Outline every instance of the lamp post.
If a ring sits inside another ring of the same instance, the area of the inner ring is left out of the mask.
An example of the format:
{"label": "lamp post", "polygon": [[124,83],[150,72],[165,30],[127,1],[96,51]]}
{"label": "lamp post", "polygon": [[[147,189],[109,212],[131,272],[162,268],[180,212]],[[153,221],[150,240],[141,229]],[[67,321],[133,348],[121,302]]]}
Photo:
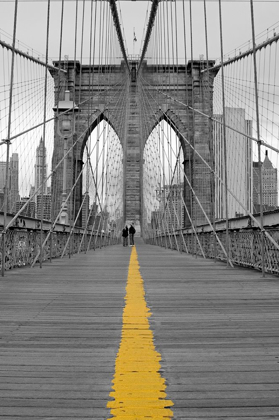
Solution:
{"label": "lamp post", "polygon": [[156,223],[157,229],[155,230],[159,230],[161,233],[161,227],[159,222],[159,218],[161,219],[161,223],[163,222],[162,219],[162,209],[164,212],[165,198],[165,189],[163,188],[162,187],[160,183],[159,183],[157,188],[155,190],[156,195],[156,199],[159,203],[158,208],[158,210],[156,205],[155,212],[155,218],[157,215],[157,219]]}
{"label": "lamp post", "polygon": [[58,135],[64,140],[63,157],[64,155],[63,168],[63,174],[62,195],[61,212],[59,222],[65,225],[69,224],[68,206],[66,201],[67,195],[67,161],[68,143],[68,139],[72,137],[74,133],[74,113],[78,111],[78,108],[72,100],[70,100],[70,91],[66,89],[65,93],[65,97],[64,101],[59,101],[57,106],[52,109],[57,112],[58,116],[57,131]]}

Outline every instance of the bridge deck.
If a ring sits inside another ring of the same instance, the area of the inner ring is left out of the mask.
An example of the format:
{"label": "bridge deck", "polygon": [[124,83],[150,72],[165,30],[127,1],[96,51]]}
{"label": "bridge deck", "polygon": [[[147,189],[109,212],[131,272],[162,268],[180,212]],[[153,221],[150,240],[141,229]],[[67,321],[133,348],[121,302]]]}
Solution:
{"label": "bridge deck", "polygon": [[[264,279],[255,271],[228,268],[223,264],[200,259],[144,244],[138,238],[136,246],[148,304],[152,312],[150,322],[156,349],[162,355],[161,370],[167,384],[167,397],[175,404],[172,408],[174,419],[264,419],[279,418],[279,278],[269,276]],[[116,355],[120,344],[125,291],[131,248],[116,246],[67,259],[58,260],[39,268],[10,271],[0,283],[0,320],[1,336],[0,359],[0,420],[61,419],[105,419],[112,418],[106,405],[110,397]]]}

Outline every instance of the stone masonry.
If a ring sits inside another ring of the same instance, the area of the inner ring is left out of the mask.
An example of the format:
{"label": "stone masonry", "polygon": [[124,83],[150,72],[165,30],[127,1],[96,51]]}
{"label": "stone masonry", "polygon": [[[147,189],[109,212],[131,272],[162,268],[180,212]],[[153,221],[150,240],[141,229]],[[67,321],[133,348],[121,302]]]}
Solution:
{"label": "stone masonry", "polygon": [[[205,71],[206,61],[190,61],[187,66],[154,66],[144,62],[138,72],[137,62],[130,62],[130,72],[124,64],[108,66],[82,66],[77,62],[62,62],[63,72],[51,72],[55,82],[55,102],[64,100],[65,89],[70,90],[71,98],[79,108],[73,115],[75,134],[68,144],[78,139],[77,145],[67,158],[67,191],[70,191],[82,169],[83,163],[82,159],[85,145],[92,131],[103,120],[108,121],[116,132],[122,145],[124,154],[124,209],[123,222],[134,222],[140,226],[142,214],[142,158],[145,143],[156,124],[164,118],[176,132],[181,142],[184,155],[185,180],[184,185],[184,197],[186,204],[197,224],[203,224],[206,220],[197,200],[199,200],[207,214],[211,215],[212,201],[212,190],[209,169],[193,150],[190,145],[194,147],[207,163],[212,163],[212,136],[210,119],[197,112],[193,112],[192,108],[206,114],[212,115],[213,84],[215,73]],[[63,167],[59,165],[53,178],[52,190],[54,199],[54,213],[58,214],[61,204],[63,176]],[[55,122],[54,151],[52,164],[53,170],[63,157],[63,141],[57,131],[57,126]],[[80,177],[71,200],[71,214],[77,214],[82,198],[82,177]],[[194,186],[195,197],[186,179]],[[189,226],[190,222],[186,216],[184,226]]]}

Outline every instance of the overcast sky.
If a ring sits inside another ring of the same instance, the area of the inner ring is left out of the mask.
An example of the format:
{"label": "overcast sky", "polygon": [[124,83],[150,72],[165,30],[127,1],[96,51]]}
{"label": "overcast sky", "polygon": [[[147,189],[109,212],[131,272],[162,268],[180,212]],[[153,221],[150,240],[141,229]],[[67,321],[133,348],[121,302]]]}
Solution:
{"label": "overcast sky", "polygon": [[[19,1],[17,33],[17,38],[20,42],[17,47],[37,57],[45,53],[47,2],[40,0],[27,2]],[[233,1],[222,0],[222,14],[224,37],[224,53],[244,51],[250,44],[242,45],[251,39],[251,32],[250,3],[246,1]],[[144,1],[118,1],[119,14],[124,30],[128,54],[138,54],[142,43],[142,37],[146,27],[152,2]],[[266,1],[254,1],[256,34],[263,34],[257,39],[258,43],[273,35],[274,30],[279,34],[279,1],[274,2]],[[209,41],[209,57],[213,59],[220,57],[219,25],[219,16],[218,1],[207,0],[208,37]],[[201,54],[205,54],[204,18],[203,1],[192,0],[193,12],[193,41],[194,58],[199,58]],[[62,57],[67,54],[72,59],[74,51],[75,0],[66,1],[65,5],[64,32]],[[57,59],[59,54],[59,40],[61,4],[60,0],[52,0],[51,5],[50,30],[50,50],[49,54],[51,58]],[[0,0],[0,35],[2,39],[10,43],[13,30],[14,1],[8,1],[4,2]],[[178,43],[183,44],[183,16],[182,12],[183,0],[177,1]],[[90,1],[86,1],[84,53],[88,57],[89,33]],[[189,1],[185,0],[186,16],[185,22],[189,43]],[[82,0],[79,0],[79,31],[81,27]],[[277,153],[273,161],[277,167],[279,166]],[[26,186],[33,182],[31,174]],[[166,7],[174,6],[173,2],[168,2]],[[34,148],[41,137],[37,135]],[[134,32],[138,41],[133,44]],[[47,147],[50,158],[51,156],[51,148]],[[19,127],[14,127],[15,132],[19,131]],[[34,164],[30,162],[29,166],[33,168]],[[276,127],[276,136],[279,131]],[[277,128],[279,122],[275,121]],[[35,152],[31,155],[35,157]],[[277,143],[273,145],[278,147]]]}
{"label": "overcast sky", "polygon": [[[18,16],[17,39],[26,44],[37,52],[44,54],[45,50],[45,41],[46,15],[47,1],[37,0],[28,2],[20,0]],[[251,39],[250,8],[249,0],[232,1],[222,0],[222,14],[224,34],[224,52],[227,53]],[[117,1],[123,23],[128,52],[130,54],[138,54],[140,49],[142,37],[146,23],[146,18],[149,13],[152,3],[147,1],[126,1]],[[272,34],[275,27],[279,33],[279,2],[264,0],[260,2],[254,0],[256,34],[263,33],[263,39]],[[207,0],[207,8],[209,51],[210,58],[216,58],[220,56],[219,30],[219,13],[217,1]],[[203,0],[192,0],[193,16],[193,26],[194,56],[198,57],[205,53]],[[74,32],[75,0],[67,0],[65,4],[65,28],[63,46],[63,55],[73,56]],[[52,0],[51,7],[50,56],[54,58],[58,57],[59,46],[60,16],[61,4],[60,0]],[[6,33],[12,35],[13,29],[13,20],[14,0],[0,1],[0,19],[1,39],[8,40]],[[177,2],[179,36],[183,36],[182,22],[182,0]],[[186,24],[189,29],[189,1],[185,0],[186,16]],[[89,19],[90,1],[86,1],[86,18]],[[82,0],[79,1],[79,14],[81,20]],[[133,44],[133,37],[134,27],[137,41]],[[85,23],[89,34],[89,24]]]}

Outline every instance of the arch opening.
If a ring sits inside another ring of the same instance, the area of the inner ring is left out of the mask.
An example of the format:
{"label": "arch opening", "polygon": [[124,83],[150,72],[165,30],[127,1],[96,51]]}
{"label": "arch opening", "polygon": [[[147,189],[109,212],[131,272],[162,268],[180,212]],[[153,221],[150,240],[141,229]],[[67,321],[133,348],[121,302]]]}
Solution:
{"label": "arch opening", "polygon": [[184,154],[182,144],[179,137],[171,126],[163,117],[153,129],[145,144],[143,155],[143,236],[149,239],[150,235],[164,233],[172,231],[173,232],[184,227],[185,211],[184,188]]}
{"label": "arch opening", "polygon": [[115,131],[107,121],[104,119],[95,126],[84,145],[82,156],[83,165],[82,184],[82,227],[102,232],[119,232],[122,226],[123,212],[123,149],[119,139]]}

